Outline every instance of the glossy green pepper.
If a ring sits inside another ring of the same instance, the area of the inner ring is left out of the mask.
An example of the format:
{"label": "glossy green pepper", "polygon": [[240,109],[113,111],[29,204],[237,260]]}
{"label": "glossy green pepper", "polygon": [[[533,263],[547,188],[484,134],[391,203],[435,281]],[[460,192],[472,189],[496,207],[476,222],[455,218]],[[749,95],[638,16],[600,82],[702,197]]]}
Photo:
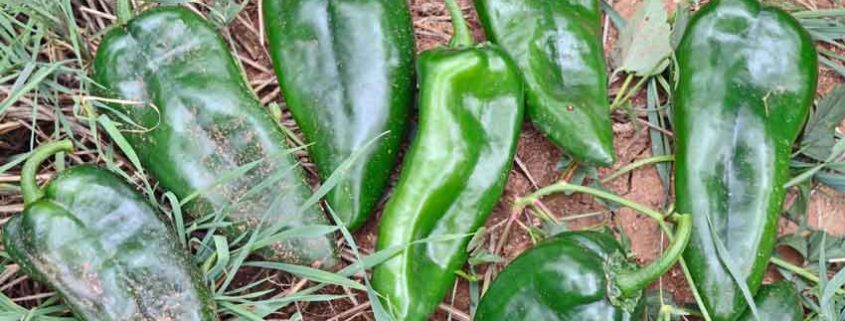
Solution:
{"label": "glossy green pepper", "polygon": [[504,52],[493,46],[474,44],[455,0],[447,0],[456,31],[450,47],[433,49],[421,53],[417,63],[420,80],[419,107],[420,111],[418,131],[405,158],[399,181],[384,211],[376,247],[380,250],[416,243],[375,268],[373,274],[373,286],[383,297],[398,321],[425,321],[447,294],[467,257],[466,247],[472,234],[485,222],[502,193],[511,165],[523,116],[523,87],[517,68]]}
{"label": "glossy green pepper", "polygon": [[414,76],[413,71],[414,41],[407,1],[361,0],[263,0],[264,19],[269,41],[268,48],[288,107],[307,140],[313,144],[308,149],[323,178],[327,179],[344,161],[379,136],[377,141],[358,155],[355,162],[335,188],[327,196],[327,202],[349,229],[356,229],[362,225],[379,202],[386,188],[397,157],[413,103]]}
{"label": "glossy green pepper", "polygon": [[21,266],[22,270],[36,280],[48,284],[62,296],[78,317],[88,321],[160,320],[205,321],[217,320],[214,302],[200,274],[191,264],[188,253],[184,250],[169,229],[159,218],[156,210],[126,182],[111,172],[89,165],[79,166],[62,171],[42,189],[37,186],[36,176],[39,165],[53,154],[72,150],[72,142],[65,140],[40,146],[30,156],[23,168],[21,184],[25,206],[23,213],[12,217],[3,227],[3,243],[11,258]]}
{"label": "glossy green pepper", "polygon": [[527,111],[535,126],[557,145],[565,150],[576,159],[590,164],[606,166],[613,164],[615,158],[612,142],[612,131],[608,98],[606,66],[601,38],[601,12],[598,0],[475,0],[482,24],[490,40],[500,45],[519,65],[526,83]]}
{"label": "glossy green pepper", "polygon": [[[746,283],[752,295],[760,285],[775,242],[778,219],[785,193],[784,184],[788,181],[792,145],[801,130],[813,101],[817,79],[817,56],[812,39],[795,18],[778,9],[763,7],[755,0],[715,0],[704,6],[691,20],[676,52],[678,81],[675,89],[673,111],[676,148],[675,186],[677,211],[693,214],[695,228],[691,243],[685,254],[685,259],[706,308],[714,321],[734,321],[746,309],[747,303],[725,264],[732,265],[738,280]],[[723,258],[717,250],[717,240],[726,250]]]}
{"label": "glossy green pepper", "polygon": [[[212,213],[225,217],[233,223],[224,229],[233,238],[258,227],[274,225],[290,228],[307,225],[324,224],[329,222],[317,206],[300,209],[311,193],[291,152],[284,144],[285,136],[278,124],[259,103],[225,44],[210,23],[188,9],[177,7],[158,7],[142,14],[107,33],[99,47],[94,64],[96,80],[105,87],[106,95],[132,103],[111,105],[146,130],[125,133],[127,138],[146,169],[153,174],[164,189],[171,191],[180,199],[193,198],[184,208],[187,213],[196,218]],[[330,268],[338,263],[333,237],[328,235],[323,237],[287,239],[259,249],[258,253],[268,259]]]}
{"label": "glossy green pepper", "polygon": [[[759,320],[764,321],[804,321],[802,305],[799,294],[792,285],[785,281],[781,281],[776,283],[768,285],[763,285],[755,296],[755,302],[758,312]],[[757,321],[749,308],[739,319],[739,321]]]}
{"label": "glossy green pepper", "polygon": [[610,234],[590,231],[566,232],[555,236],[522,253],[500,273],[483,296],[475,315],[474,321],[554,321],[558,320],[599,321],[636,321],[641,320],[643,310],[641,297],[644,289],[671,268],[680,257],[689,240],[692,228],[690,215],[674,215],[677,225],[674,240],[661,257],[645,267],[638,268],[628,261],[619,244]]}

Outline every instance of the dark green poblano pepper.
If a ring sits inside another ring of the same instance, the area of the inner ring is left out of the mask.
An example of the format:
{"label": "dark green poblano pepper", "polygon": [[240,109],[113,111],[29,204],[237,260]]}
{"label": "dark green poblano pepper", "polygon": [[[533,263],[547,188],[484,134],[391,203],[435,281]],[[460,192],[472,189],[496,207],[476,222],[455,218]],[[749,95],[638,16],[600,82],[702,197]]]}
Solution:
{"label": "dark green poblano pepper", "polygon": [[476,312],[475,321],[629,321],[641,321],[643,312],[641,298],[646,287],[669,270],[680,257],[689,240],[692,221],[689,214],[679,215],[675,214],[676,227],[674,240],[661,257],[641,269],[628,261],[620,245],[610,234],[591,231],[576,231],[562,233],[542,242],[514,259],[497,277],[484,294]]}
{"label": "dark green poblano pepper", "polygon": [[373,273],[373,287],[383,296],[385,305],[390,308],[398,321],[426,321],[452,286],[467,257],[466,247],[473,233],[482,226],[501,196],[512,162],[523,117],[523,88],[517,67],[503,51],[489,44],[475,45],[455,0],[446,0],[456,29],[450,47],[433,49],[421,53],[417,63],[420,87],[419,98],[419,128],[405,159],[399,181],[383,213],[377,244],[377,250],[413,245],[376,267]]}
{"label": "dark green poblano pepper", "polygon": [[776,239],[777,224],[785,193],[784,184],[788,181],[792,146],[802,128],[813,101],[817,79],[817,55],[813,41],[797,20],[782,10],[762,6],[757,0],[715,0],[704,6],[692,18],[676,51],[678,82],[674,93],[673,122],[676,145],[675,184],[677,211],[693,214],[694,226],[693,237],[684,257],[706,308],[714,321],[735,321],[748,305],[737,284],[744,281],[753,296],[761,283]]}
{"label": "dark green poblano pepper", "polygon": [[345,171],[343,178],[327,196],[328,203],[347,227],[354,230],[364,223],[383,195],[396,161],[413,101],[414,79],[413,71],[414,41],[407,1],[401,0],[263,0],[264,21],[268,34],[268,47],[288,108],[310,144],[309,150],[323,178],[327,179],[342,163],[355,153],[359,153],[353,165]]}
{"label": "dark green poblano pepper", "polygon": [[517,62],[525,79],[527,98],[527,112],[535,126],[552,141],[578,160],[595,165],[607,166],[613,164],[615,158],[612,141],[612,131],[608,99],[607,74],[601,37],[601,11],[598,0],[475,0],[482,24],[490,40],[499,45]]}
{"label": "dark green poblano pepper", "polygon": [[[247,231],[275,232],[265,227],[282,230],[310,225],[327,224],[328,220],[317,206],[302,208],[311,193],[291,152],[284,144],[286,137],[277,123],[258,101],[228,49],[211,24],[190,10],[179,7],[160,7],[147,11],[107,33],[99,46],[94,64],[95,78],[105,89],[106,95],[124,101],[111,106],[145,129],[126,132],[127,138],[146,169],[153,174],[163,188],[172,192],[181,200],[190,200],[183,209],[195,219],[212,213],[217,217],[225,217],[231,224],[223,230],[234,239]],[[310,238],[289,238],[258,249],[258,253],[267,259],[330,268],[338,263],[333,235]]]}
{"label": "dark green poblano pepper", "polygon": [[739,321],[800,321],[804,320],[802,304],[798,293],[793,286],[786,281],[781,281],[776,283],[767,285],[763,285],[755,296],[755,302],[757,309],[759,319],[756,319],[749,308],[745,312],[739,319]]}
{"label": "dark green poblano pepper", "polygon": [[23,213],[12,217],[3,227],[3,244],[12,259],[31,277],[50,286],[62,296],[78,318],[88,321],[165,320],[196,321],[217,321],[214,301],[200,274],[192,264],[190,257],[166,224],[161,221],[156,210],[126,182],[116,175],[104,169],[88,165],[78,166],[62,171],[42,188],[37,187],[36,176],[39,165],[53,154],[70,151],[73,145],[69,140],[42,145],[32,153],[22,169],[21,184],[25,206]]}

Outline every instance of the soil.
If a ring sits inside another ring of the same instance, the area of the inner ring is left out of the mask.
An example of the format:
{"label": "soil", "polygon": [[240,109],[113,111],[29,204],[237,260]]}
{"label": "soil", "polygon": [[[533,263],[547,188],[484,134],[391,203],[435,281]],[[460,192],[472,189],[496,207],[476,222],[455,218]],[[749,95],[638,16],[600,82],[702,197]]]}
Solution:
{"label": "soil", "polygon": [[[531,237],[521,225],[541,228],[542,221],[527,211],[514,213],[512,209],[514,200],[562,179],[568,179],[572,175],[557,167],[564,154],[546,139],[526,120],[521,134],[515,162],[503,195],[487,223],[487,231],[483,247],[495,252],[505,229],[509,226],[510,235],[498,253],[508,261],[534,244]],[[603,225],[615,229],[629,238],[634,261],[644,264],[654,259],[666,244],[663,236],[653,221],[628,209],[611,211],[584,195],[554,195],[543,200],[543,204],[571,229],[589,228]],[[261,32],[257,6],[253,0],[229,28],[236,49],[244,63],[248,78],[263,102],[276,102],[284,106],[283,98],[278,88],[267,53],[259,36]],[[611,191],[634,201],[659,209],[667,204],[668,187],[664,186],[654,166],[646,166],[609,182],[605,186]],[[446,44],[451,34],[450,20],[441,0],[412,0],[411,4],[418,51]],[[614,142],[618,161],[613,167],[599,169],[601,178],[635,161],[652,157],[648,128],[629,121],[626,114],[614,115]],[[357,294],[354,300],[339,300],[331,303],[295,305],[276,317],[287,318],[294,312],[301,311],[305,320],[373,320],[365,295]],[[809,211],[811,225],[824,228],[836,235],[845,235],[845,199],[835,191],[820,187],[813,192]],[[452,320],[464,320],[469,311],[469,288],[467,280],[459,279],[454,295],[443,301],[457,311],[450,316]],[[675,296],[677,302],[694,302],[682,274],[676,267],[662,279],[662,287]],[[379,212],[354,236],[363,253],[371,253],[376,239]],[[471,1],[459,0],[464,10],[477,41],[484,41],[484,34],[481,29]],[[822,95],[844,80],[830,70],[822,69],[818,93]],[[632,16],[643,0],[621,0],[612,5],[625,18]],[[277,281],[282,288],[288,288],[300,280],[281,275]],[[447,308],[441,308],[430,320],[451,320]],[[485,283],[492,279],[494,270],[503,267],[505,262],[492,267],[489,271],[482,269]],[[605,47],[609,58],[616,30],[610,30]],[[783,221],[780,232],[785,233],[796,230],[794,224]],[[287,112],[283,112],[283,124],[297,131]],[[567,219],[575,214],[603,212],[588,218]],[[28,132],[21,131],[5,137],[29,138]],[[665,0],[666,9],[672,10],[676,4],[671,0]],[[306,154],[300,154],[307,168],[312,168]],[[823,7],[833,5],[827,0],[816,3]],[[7,148],[0,148],[0,156],[4,156]],[[635,104],[642,104],[642,97],[637,97]],[[339,289],[329,289],[336,293],[344,293]],[[771,273],[770,279],[777,278],[776,273]],[[612,87],[611,93],[618,85],[618,80]],[[316,181],[316,177],[311,169],[312,180]],[[12,141],[2,145],[17,144]],[[520,223],[509,222],[512,218]],[[90,30],[92,35],[99,30]]]}

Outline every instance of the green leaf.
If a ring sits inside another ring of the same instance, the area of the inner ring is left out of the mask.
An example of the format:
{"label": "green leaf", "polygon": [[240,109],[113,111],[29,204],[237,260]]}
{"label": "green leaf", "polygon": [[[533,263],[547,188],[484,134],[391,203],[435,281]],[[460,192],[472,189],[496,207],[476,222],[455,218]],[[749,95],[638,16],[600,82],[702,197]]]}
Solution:
{"label": "green leaf", "polygon": [[687,3],[682,1],[677,4],[674,18],[674,22],[672,26],[671,39],[671,44],[672,48],[677,48],[678,44],[679,45],[691,17],[691,13]]}
{"label": "green leaf", "polygon": [[793,249],[797,252],[803,257],[807,257],[808,247],[808,243],[806,239],[797,233],[793,233],[779,238],[777,242],[777,246],[786,246]]}
{"label": "green leaf", "polygon": [[0,165],[0,174],[4,173],[10,169],[22,163],[27,160],[31,152],[27,152],[27,153],[16,155],[8,158],[6,164]]}
{"label": "green leaf", "polygon": [[832,166],[835,168],[838,167],[838,163],[833,163],[833,160],[840,155],[845,152],[845,140],[841,139],[833,146],[829,157],[823,162],[817,164],[795,176],[783,186],[787,188],[804,183],[819,174],[822,169]]}
{"label": "green leaf", "polygon": [[560,223],[549,220],[544,220],[541,229],[542,233],[548,237],[551,237],[564,232],[570,231],[569,226],[562,222]]}
{"label": "green leaf", "polygon": [[841,308],[839,308],[833,303],[835,292],[845,284],[845,269],[844,269],[837,272],[823,288],[821,297],[819,301],[820,307],[823,312],[823,315],[827,316],[826,320],[841,320],[840,315]]}
{"label": "green leaf", "polygon": [[100,115],[98,118],[98,123],[104,128],[111,138],[138,171],[139,172],[145,187],[148,197],[152,203],[155,203],[153,191],[142,166],[139,158],[129,142],[107,115]]}
{"label": "green leaf", "polygon": [[842,173],[826,172],[817,172],[813,177],[817,182],[821,183],[830,187],[840,192],[841,193],[845,194],[845,177]]}
{"label": "green leaf", "polygon": [[668,66],[668,57],[672,54],[670,26],[667,22],[667,14],[663,6],[663,2],[659,0],[647,0],[620,32],[614,57],[621,70],[643,77],[654,75],[659,73]]}
{"label": "green leaf", "polygon": [[257,241],[251,246],[251,251],[255,251],[261,248],[271,245],[275,243],[294,238],[313,238],[320,237],[327,234],[333,233],[339,230],[339,226],[329,225],[308,225],[304,226],[300,226],[287,229]]}
{"label": "green leaf", "polygon": [[770,6],[777,7],[783,10],[790,12],[799,11],[805,8],[801,6],[796,4],[789,0],[763,0],[761,1],[765,6]]}
{"label": "green leaf", "polygon": [[602,9],[617,29],[622,29],[626,23],[624,19],[606,0],[602,0],[600,3]]}
{"label": "green leaf", "polygon": [[316,282],[334,284],[354,289],[365,291],[368,289],[365,286],[357,282],[347,278],[339,274],[329,272],[305,266],[290,264],[275,262],[248,262],[243,265],[278,270],[293,274]]}
{"label": "green leaf", "polygon": [[786,214],[787,218],[799,224],[803,229],[807,224],[807,215],[809,208],[810,195],[812,188],[811,184],[808,182],[796,185],[797,189],[796,197],[792,205],[787,209]]}
{"label": "green leaf", "polygon": [[[660,107],[657,80],[651,79],[647,87],[647,105],[648,109],[647,116],[649,123],[658,128],[666,128],[667,126],[663,116],[660,112]],[[668,137],[662,132],[653,128],[649,130],[652,155],[656,157],[667,155],[671,153],[670,137]],[[665,163],[657,163],[656,168],[661,181],[664,193],[664,200],[668,200],[671,187],[671,164]]]}
{"label": "green leaf", "polygon": [[[24,77],[18,78],[11,90],[11,92],[6,99],[0,102],[0,114],[2,114],[4,110],[11,106],[27,93],[36,88],[45,78],[53,73],[61,64],[57,63],[55,64],[47,65],[47,67],[38,69],[29,79],[29,74]],[[30,66],[35,67],[34,61]],[[30,81],[24,83],[25,79]]]}
{"label": "green leaf", "polygon": [[801,148],[803,154],[820,161],[826,160],[831,154],[835,141],[835,130],[845,117],[845,85],[839,85],[832,90],[827,96],[822,99],[808,121],[806,126],[804,135],[801,142]]}
{"label": "green leaf", "polygon": [[481,264],[494,263],[499,263],[505,261],[502,257],[487,251],[483,251],[478,254],[469,258],[468,263],[471,265],[476,266]]}
{"label": "green leaf", "polygon": [[823,231],[813,231],[808,238],[807,260],[811,262],[817,262],[822,259],[822,251],[826,254],[823,256],[827,259],[838,259],[845,258],[845,238],[835,237]]}

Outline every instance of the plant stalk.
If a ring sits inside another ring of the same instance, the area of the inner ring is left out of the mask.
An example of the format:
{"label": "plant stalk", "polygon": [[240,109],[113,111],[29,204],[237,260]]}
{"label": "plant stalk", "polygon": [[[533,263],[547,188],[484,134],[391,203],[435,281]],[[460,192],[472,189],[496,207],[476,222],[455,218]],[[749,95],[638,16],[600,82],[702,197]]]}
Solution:
{"label": "plant stalk", "polygon": [[471,33],[467,25],[467,23],[459,6],[455,0],[445,0],[445,3],[448,9],[452,22],[453,28],[453,34],[449,46],[453,48],[462,47],[468,47],[473,45],[474,41]]}
{"label": "plant stalk", "polygon": [[22,170],[21,179],[21,188],[25,206],[43,198],[43,192],[37,183],[36,178],[40,165],[48,158],[55,154],[62,152],[70,152],[73,148],[73,143],[69,140],[62,140],[42,145],[33,151],[29,158],[25,163]]}

